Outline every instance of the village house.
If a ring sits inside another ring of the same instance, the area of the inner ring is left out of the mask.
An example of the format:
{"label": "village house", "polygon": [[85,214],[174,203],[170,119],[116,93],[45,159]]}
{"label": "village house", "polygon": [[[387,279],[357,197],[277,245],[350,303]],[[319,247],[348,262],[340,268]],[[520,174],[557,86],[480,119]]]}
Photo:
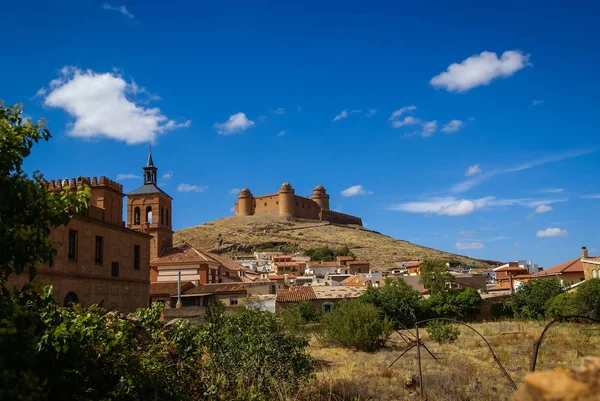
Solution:
{"label": "village house", "polygon": [[600,278],[600,256],[589,256],[587,248],[583,246],[581,251],[582,255],[581,260],[583,265],[584,273],[584,279],[587,280],[598,278]]}
{"label": "village house", "polygon": [[314,275],[318,279],[324,279],[329,274],[348,274],[350,270],[350,267],[341,265],[337,262],[333,261],[329,262],[317,261],[319,262],[308,262],[307,266],[304,273],[306,275]]}
{"label": "village house", "polygon": [[324,313],[332,312],[335,308],[335,304],[343,300],[355,299],[362,295],[366,291],[366,287],[321,286],[304,286],[300,287],[294,287],[278,292],[276,298],[276,306],[277,310],[282,310],[297,302],[304,301],[308,301],[316,308],[320,310]]}
{"label": "village house", "polygon": [[555,278],[567,285],[572,285],[584,281],[586,278],[583,260],[586,255],[587,257],[587,249],[583,247],[581,256],[548,269],[541,271],[534,275],[535,278],[543,279],[546,278]]}
{"label": "village house", "polygon": [[273,289],[271,283],[267,282],[250,283],[246,282],[234,282],[230,283],[207,284],[196,286],[187,290],[181,294],[182,303],[183,307],[190,306],[196,306],[205,307],[212,303],[220,302],[226,307],[230,307],[241,306],[245,304],[246,300],[254,296],[272,294]]}

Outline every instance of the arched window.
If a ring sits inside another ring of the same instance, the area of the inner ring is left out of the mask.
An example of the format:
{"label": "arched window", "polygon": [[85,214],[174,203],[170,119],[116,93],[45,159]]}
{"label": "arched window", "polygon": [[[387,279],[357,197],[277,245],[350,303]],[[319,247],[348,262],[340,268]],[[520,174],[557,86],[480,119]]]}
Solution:
{"label": "arched window", "polygon": [[147,206],[146,209],[146,217],[145,221],[148,223],[152,223],[152,208],[151,206]]}
{"label": "arched window", "polygon": [[169,209],[166,209],[166,223],[164,224],[169,225],[170,225],[170,216]]}
{"label": "arched window", "polygon": [[66,296],[64,300],[64,306],[67,307],[72,307],[74,304],[79,303],[79,300],[77,295],[73,292],[69,292]]}
{"label": "arched window", "polygon": [[134,223],[135,225],[139,225],[140,223],[140,208],[138,207],[137,206],[134,210]]}
{"label": "arched window", "polygon": [[598,270],[594,269],[593,271],[592,269],[592,278],[598,278]]}

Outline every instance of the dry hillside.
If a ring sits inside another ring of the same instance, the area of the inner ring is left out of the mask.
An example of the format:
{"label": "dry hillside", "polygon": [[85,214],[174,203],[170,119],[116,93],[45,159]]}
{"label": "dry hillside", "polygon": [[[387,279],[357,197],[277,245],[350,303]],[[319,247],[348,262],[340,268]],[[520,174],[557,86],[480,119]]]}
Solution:
{"label": "dry hillside", "polygon": [[244,254],[257,250],[274,250],[300,251],[318,247],[340,248],[347,246],[360,259],[370,260],[373,268],[387,270],[397,266],[396,261],[421,260],[431,258],[442,259],[448,261],[459,261],[482,266],[488,266],[495,262],[478,260],[425,247],[401,240],[397,240],[377,232],[353,225],[339,225],[326,222],[305,220],[288,220],[269,214],[229,217],[220,219],[198,226],[180,230],[175,233],[175,243],[187,242],[198,249],[215,250],[219,233],[223,237],[225,242],[221,250],[228,255]]}

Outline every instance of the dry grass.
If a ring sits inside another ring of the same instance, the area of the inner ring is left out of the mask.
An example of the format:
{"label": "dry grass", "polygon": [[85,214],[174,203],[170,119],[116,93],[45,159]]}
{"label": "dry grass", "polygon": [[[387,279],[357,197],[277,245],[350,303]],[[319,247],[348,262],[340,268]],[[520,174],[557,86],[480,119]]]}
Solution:
{"label": "dry grass", "polygon": [[[323,347],[315,343],[310,345],[309,352],[322,363],[315,379],[293,399],[301,401],[332,400],[419,400],[416,349],[411,350],[390,369],[389,365],[406,347],[397,335],[391,339],[389,347],[374,353],[365,353],[339,348]],[[461,335],[455,343],[442,345],[429,341],[426,331],[421,331],[425,345],[441,360],[437,363],[422,349],[422,364],[424,391],[427,400],[508,400],[512,398],[513,390],[496,365],[490,352],[481,338],[467,328],[461,328]],[[473,325],[489,340],[497,356],[517,385],[529,368],[534,342],[539,336],[544,324],[532,322],[508,322],[504,323],[486,323]],[[552,328],[547,335],[538,357],[537,370],[545,370],[560,367],[569,368],[580,364],[583,356],[600,354],[600,331],[582,331],[583,325],[562,324]]]}
{"label": "dry grass", "polygon": [[353,225],[345,226],[307,220],[297,221],[289,221],[270,214],[260,214],[252,216],[226,217],[206,224],[177,231],[175,235],[175,242],[185,241],[198,248],[208,250],[215,248],[218,234],[222,235],[226,242],[223,248],[228,254],[245,253],[255,248],[266,250],[275,246],[296,250],[302,250],[327,246],[337,248],[348,246],[358,258],[369,260],[374,267],[381,268],[393,267],[395,262],[407,260],[422,260],[430,258],[459,261],[488,267],[487,261],[481,261],[421,246],[405,241],[394,239],[388,236]]}

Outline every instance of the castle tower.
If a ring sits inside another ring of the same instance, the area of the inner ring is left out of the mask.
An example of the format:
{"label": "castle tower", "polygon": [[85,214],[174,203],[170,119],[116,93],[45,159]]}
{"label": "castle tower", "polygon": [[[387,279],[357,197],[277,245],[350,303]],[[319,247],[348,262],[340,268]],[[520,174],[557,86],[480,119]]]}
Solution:
{"label": "castle tower", "polygon": [[294,205],[295,196],[295,192],[289,183],[284,182],[278,192],[279,211],[279,215],[283,217],[294,217],[295,206]]}
{"label": "castle tower", "polygon": [[314,188],[313,192],[310,197],[310,199],[314,201],[320,206],[321,210],[329,210],[329,201],[330,197],[326,192],[325,188],[321,185],[319,185]]}
{"label": "castle tower", "polygon": [[128,199],[127,204],[127,227],[136,230],[146,232],[153,236],[150,248],[150,260],[154,260],[160,256],[162,250],[173,245],[172,216],[172,198],[157,186],[157,169],[153,162],[151,150],[149,153],[147,163],[143,168],[144,172],[144,185],[134,190],[127,194]]}
{"label": "castle tower", "polygon": [[236,215],[242,216],[253,215],[254,213],[254,198],[252,194],[248,188],[243,188],[238,195],[238,203],[236,213]]}

